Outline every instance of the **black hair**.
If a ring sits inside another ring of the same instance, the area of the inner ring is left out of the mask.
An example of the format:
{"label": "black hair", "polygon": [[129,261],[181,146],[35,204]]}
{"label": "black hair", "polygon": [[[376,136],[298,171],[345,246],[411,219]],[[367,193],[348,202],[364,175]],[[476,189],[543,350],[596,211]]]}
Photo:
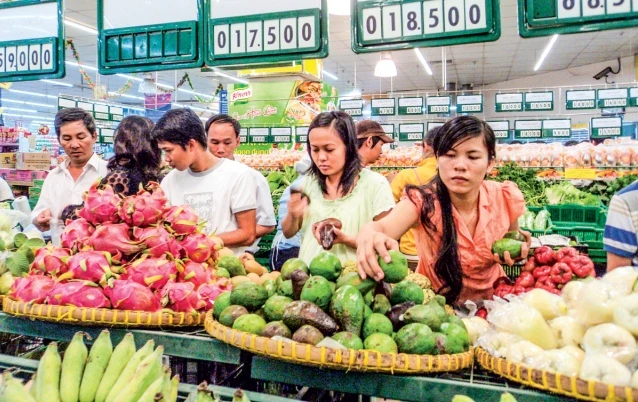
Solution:
{"label": "black hair", "polygon": [[110,159],[107,168],[111,170],[119,166],[141,170],[145,175],[152,177],[156,177],[161,165],[161,151],[158,145],[157,139],[151,135],[154,125],[153,121],[145,117],[132,115],[124,118],[119,124],[115,132],[114,147],[114,156]]}
{"label": "black hair", "polygon": [[381,138],[379,136],[375,136],[371,137],[357,138],[357,149],[361,148],[365,142],[368,138],[372,138],[372,146],[370,147],[375,147],[380,140],[381,142]]}
{"label": "black hair", "polygon": [[509,143],[512,145],[516,145],[523,144],[523,142],[518,140],[514,140]]}
{"label": "black hair", "polygon": [[[355,181],[362,169],[362,166],[356,142],[355,127],[353,120],[347,113],[341,111],[321,112],[311,123],[308,130],[308,134],[315,128],[331,128],[337,133],[346,147],[345,162],[343,173],[340,180],[339,189],[344,196],[350,192],[354,187]],[[322,174],[312,158],[310,139],[310,135],[308,135],[307,141],[307,149],[312,162],[310,169],[310,173],[316,177],[323,193],[327,194],[326,176]]]}
{"label": "black hair", "polygon": [[441,130],[442,126],[438,126],[428,130],[428,131],[424,137],[423,142],[425,145],[432,146],[434,141],[434,138],[438,135]]}
{"label": "black hair", "polygon": [[[415,205],[419,205],[419,199],[423,200],[420,215],[420,221],[428,235],[431,239],[438,230],[432,219],[435,208],[435,198],[439,202],[443,229],[440,237],[439,248],[434,266],[435,273],[444,285],[439,291],[445,296],[448,303],[453,304],[458,299],[463,287],[463,272],[458,252],[457,233],[453,217],[453,208],[449,191],[441,179],[439,172],[433,178],[426,186],[421,187],[410,185],[406,186],[406,191],[409,198]],[[488,157],[491,162],[496,156],[496,141],[494,133],[488,124],[474,116],[460,116],[450,120],[441,127],[438,135],[434,138],[433,145],[434,154],[438,158],[446,154],[456,146],[470,139],[483,136],[485,145],[488,151]]]}
{"label": "black hair", "polygon": [[61,127],[69,123],[77,122],[78,121],[82,121],[86,128],[92,135],[96,135],[96,129],[95,122],[93,118],[90,113],[83,109],[79,108],[66,108],[61,110],[55,115],[54,124],[55,131],[59,141]]}
{"label": "black hair", "polygon": [[580,143],[576,140],[571,140],[566,142],[565,141],[564,146],[574,146]]}
{"label": "black hair", "polygon": [[169,142],[180,146],[185,149],[190,140],[194,140],[198,143],[205,149],[207,149],[207,142],[206,133],[203,125],[199,117],[190,108],[182,108],[178,109],[173,109],[165,113],[157,122],[152,132],[154,137],[159,142]]}
{"label": "black hair", "polygon": [[240,124],[237,120],[230,116],[226,114],[218,114],[209,118],[205,124],[205,132],[208,133],[209,129],[212,124],[230,124],[233,128],[235,132],[236,136],[239,136],[241,128]]}

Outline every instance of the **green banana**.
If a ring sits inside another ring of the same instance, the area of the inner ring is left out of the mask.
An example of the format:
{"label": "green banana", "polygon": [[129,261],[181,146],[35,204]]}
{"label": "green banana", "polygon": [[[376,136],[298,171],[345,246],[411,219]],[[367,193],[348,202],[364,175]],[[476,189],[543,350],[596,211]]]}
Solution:
{"label": "green banana", "polygon": [[0,389],[0,401],[5,402],[37,402],[29,393],[20,380],[14,378],[10,371],[5,371],[2,376],[3,383]]}
{"label": "green banana", "polygon": [[83,375],[79,392],[79,402],[94,402],[100,383],[111,358],[113,351],[113,346],[111,340],[109,330],[103,330],[100,334],[91,348]]}
{"label": "green banana", "polygon": [[[127,333],[119,344],[115,347],[99,386],[95,398],[95,402],[104,402],[115,384],[136,353],[133,333]],[[133,371],[142,358],[136,358],[138,363],[134,363]]]}
{"label": "green banana", "polygon": [[169,367],[164,365],[163,380],[161,392],[165,400],[168,400],[171,390],[171,371]]}
{"label": "green banana", "polygon": [[84,342],[84,336],[88,334],[82,332],[77,332],[72,339],[65,352],[62,364],[60,383],[60,396],[61,402],[78,402],[81,381],[88,354],[88,350]]}
{"label": "green banana", "polygon": [[205,381],[201,383],[200,383],[197,389],[197,392],[195,402],[214,402],[213,393],[212,391],[208,389],[208,385],[206,381]]}
{"label": "green banana", "polygon": [[36,384],[36,399],[39,401],[56,402],[60,402],[60,375],[62,362],[58,350],[58,346],[57,342],[51,342],[40,360],[37,371]]}
{"label": "green banana", "polygon": [[175,402],[177,401],[178,393],[179,379],[179,375],[176,375],[171,378],[171,390],[170,395],[166,397],[167,401],[168,402]]}
{"label": "green banana", "polygon": [[232,401],[233,402],[250,402],[250,400],[243,390],[239,389],[234,393],[234,395]]}
{"label": "green banana", "polygon": [[[112,402],[136,402],[148,387],[160,377],[163,377],[163,368],[161,362],[164,347],[160,345],[138,365],[139,366],[127,383],[117,393]],[[109,402],[109,397],[106,401]]]}
{"label": "green banana", "polygon": [[154,402],[156,395],[160,395],[161,398],[161,393],[162,387],[164,380],[163,376],[160,376],[152,383],[136,401],[139,402]]}

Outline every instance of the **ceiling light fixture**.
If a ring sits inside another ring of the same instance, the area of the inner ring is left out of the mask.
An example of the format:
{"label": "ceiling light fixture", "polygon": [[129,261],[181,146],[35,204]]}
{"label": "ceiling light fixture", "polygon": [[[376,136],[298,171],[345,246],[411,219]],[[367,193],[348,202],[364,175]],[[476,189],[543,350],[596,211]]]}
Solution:
{"label": "ceiling light fixture", "polygon": [[8,89],[7,91],[14,93],[18,93],[22,94],[35,96],[40,97],[44,97],[48,98],[57,99],[57,96],[49,95],[25,91],[13,89]]}
{"label": "ceiling light fixture", "polygon": [[249,82],[248,81],[231,75],[215,70],[215,73],[219,76],[221,76],[240,83],[249,84]]}
{"label": "ceiling light fixture", "polygon": [[74,85],[60,81],[51,80],[47,79],[40,79],[41,82],[49,83],[53,85],[68,87],[73,87]]}
{"label": "ceiling light fixture", "polygon": [[540,70],[539,69],[547,56],[560,35],[556,34],[555,35],[554,34],[545,48],[540,58],[536,64],[534,68],[534,71]]}
{"label": "ceiling light fixture", "polygon": [[380,59],[376,65],[374,73],[374,76],[384,78],[393,77],[397,76],[397,71],[396,66],[391,57],[390,52],[381,52]]}
{"label": "ceiling light fixture", "polygon": [[338,80],[338,77],[336,75],[329,72],[324,69],[322,69],[322,71],[323,75],[327,76],[335,80]]}
{"label": "ceiling light fixture", "polygon": [[96,29],[78,22],[68,19],[64,19],[64,24],[76,28],[91,34],[97,35],[98,31]]}
{"label": "ceiling light fixture", "polygon": [[206,94],[201,93],[193,91],[180,88],[177,91],[185,93],[202,97],[210,98],[211,100],[214,99],[214,95]]}
{"label": "ceiling light fixture", "polygon": [[[85,69],[86,70],[94,71],[98,71],[99,70],[95,67],[88,65],[82,64],[81,67]],[[65,61],[66,64],[78,67],[80,67],[80,65],[80,64],[73,62],[69,61]]]}
{"label": "ceiling light fixture", "polygon": [[351,13],[350,5],[350,1],[338,0],[328,0],[328,13],[334,15],[349,16]]}
{"label": "ceiling light fixture", "polygon": [[39,119],[42,117],[40,116],[24,115],[20,114],[6,113],[1,114],[4,116],[19,117],[30,119]]}
{"label": "ceiling light fixture", "polygon": [[53,108],[56,106],[46,104],[31,102],[21,101],[10,99],[2,98],[1,100],[4,104],[5,102],[10,103],[14,103],[27,105],[45,107],[49,108]]}
{"label": "ceiling light fixture", "polygon": [[4,110],[8,110],[21,112],[32,113],[37,113],[37,111],[36,110],[28,109],[17,108],[9,107],[3,107]]}
{"label": "ceiling light fixture", "polygon": [[425,69],[427,73],[431,76],[433,75],[433,73],[429,65],[425,59],[419,48],[414,48],[415,54],[416,52],[417,57]]}

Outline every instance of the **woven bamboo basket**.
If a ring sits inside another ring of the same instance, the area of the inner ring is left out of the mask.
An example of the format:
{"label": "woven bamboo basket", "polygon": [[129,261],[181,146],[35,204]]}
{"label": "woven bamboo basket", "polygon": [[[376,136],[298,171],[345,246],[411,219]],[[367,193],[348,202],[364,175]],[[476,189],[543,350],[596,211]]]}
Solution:
{"label": "woven bamboo basket", "polygon": [[319,347],[291,341],[276,340],[232,329],[221,324],[213,319],[212,312],[207,312],[204,324],[206,331],[212,336],[224,342],[253,353],[277,359],[305,365],[331,369],[378,372],[397,374],[413,374],[457,371],[471,366],[473,359],[473,351],[452,355],[440,355],[436,356],[426,355],[383,353],[369,350],[337,349],[326,347]]}
{"label": "woven bamboo basket", "polygon": [[593,401],[626,401],[631,402],[638,401],[638,388],[624,387],[583,379],[573,376],[568,376],[536,369],[501,358],[493,356],[481,348],[476,348],[476,359],[482,367],[515,382],[528,386],[582,400]]}
{"label": "woven bamboo basket", "polygon": [[66,323],[89,326],[96,325],[107,327],[139,327],[156,328],[202,326],[206,315],[198,313],[184,313],[174,312],[167,309],[157,312],[131,311],[100,308],[88,308],[28,303],[17,301],[9,297],[5,297],[2,306],[3,311],[16,316],[59,323]]}

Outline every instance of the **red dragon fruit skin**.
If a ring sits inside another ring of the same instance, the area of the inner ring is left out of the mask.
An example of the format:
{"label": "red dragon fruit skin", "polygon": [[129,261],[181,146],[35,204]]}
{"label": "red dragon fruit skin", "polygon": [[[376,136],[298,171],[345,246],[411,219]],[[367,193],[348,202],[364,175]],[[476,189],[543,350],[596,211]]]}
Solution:
{"label": "red dragon fruit skin", "polygon": [[161,292],[162,305],[171,309],[177,312],[192,313],[205,308],[207,303],[202,299],[200,295],[196,290],[194,283],[186,282],[177,283],[173,281],[169,281]]}
{"label": "red dragon fruit skin", "polygon": [[216,254],[215,249],[214,251],[215,244],[205,233],[195,233],[184,237],[184,238],[180,243],[187,257],[191,260],[198,263],[203,263]]}
{"label": "red dragon fruit skin", "polygon": [[65,283],[57,283],[52,290],[48,293],[47,304],[53,305],[72,306],[90,308],[110,308],[111,304],[105,295],[103,290],[97,285],[91,282],[85,281],[70,281]]}
{"label": "red dragon fruit skin", "polygon": [[53,278],[41,275],[28,275],[30,276],[16,278],[16,279],[10,293],[10,296],[16,299],[24,302],[40,304],[44,302],[49,292],[53,289],[55,282]]}
{"label": "red dragon fruit skin", "polygon": [[96,181],[91,187],[84,197],[84,207],[80,210],[79,215],[93,225],[97,225],[105,223],[118,223],[120,219],[117,213],[121,199],[118,195],[114,193],[113,188],[109,185],[105,185],[103,190],[97,188],[99,181]]}
{"label": "red dragon fruit skin", "polygon": [[59,277],[61,281],[69,279],[84,280],[96,283],[100,283],[104,284],[109,278],[113,276],[110,265],[110,254],[106,252],[94,251],[82,251],[70,257],[68,261],[68,271]]}
{"label": "red dragon fruit skin", "polygon": [[131,255],[140,252],[145,246],[131,240],[129,226],[124,223],[114,224],[108,223],[98,226],[92,236],[87,240],[86,244],[97,251],[104,251],[110,253],[116,260],[120,260],[121,255]]}
{"label": "red dragon fruit skin", "polygon": [[174,236],[169,233],[163,226],[152,226],[145,228],[133,228],[134,239],[139,242],[143,243],[146,248],[144,252],[155,258],[159,258],[164,257],[167,253],[174,258],[179,258],[183,249]]}
{"label": "red dragon fruit skin", "polygon": [[64,248],[49,245],[36,250],[35,258],[31,266],[31,272],[37,274],[48,274],[55,277],[68,271],[67,259],[71,256],[71,250]]}
{"label": "red dragon fruit skin", "polygon": [[96,228],[83,218],[78,218],[68,223],[65,228],[61,236],[61,246],[65,248],[78,250],[82,248],[84,242],[92,235]]}
{"label": "red dragon fruit skin", "polygon": [[149,288],[136,282],[131,279],[125,280],[115,280],[108,286],[104,288],[105,293],[111,302],[113,308],[121,310],[140,311],[155,312],[161,309],[162,307],[158,298]]}
{"label": "red dragon fruit skin", "polygon": [[147,254],[124,267],[126,272],[121,275],[120,279],[131,279],[138,283],[150,288],[152,291],[161,290],[170,279],[175,279],[178,273],[176,263],[165,259],[149,258]]}
{"label": "red dragon fruit skin", "polygon": [[206,310],[210,310],[213,306],[213,303],[220,294],[226,291],[232,291],[233,286],[229,279],[225,278],[218,278],[212,283],[203,284],[198,288],[198,292],[203,300],[206,302]]}
{"label": "red dragon fruit skin", "polygon": [[205,264],[198,263],[193,261],[185,260],[183,265],[178,265],[179,274],[178,276],[180,282],[192,282],[195,286],[195,288],[199,288],[201,285],[212,282],[213,276],[213,271]]}
{"label": "red dragon fruit skin", "polygon": [[199,218],[196,212],[188,205],[183,205],[179,206],[174,206],[169,209],[164,216],[165,223],[176,236],[193,234],[197,231]]}
{"label": "red dragon fruit skin", "polygon": [[118,214],[122,220],[131,226],[138,227],[146,227],[158,223],[162,218],[167,208],[168,201],[163,192],[157,183],[151,182],[147,187],[152,188],[152,193],[143,189],[138,192],[138,194],[124,198],[121,203]]}

